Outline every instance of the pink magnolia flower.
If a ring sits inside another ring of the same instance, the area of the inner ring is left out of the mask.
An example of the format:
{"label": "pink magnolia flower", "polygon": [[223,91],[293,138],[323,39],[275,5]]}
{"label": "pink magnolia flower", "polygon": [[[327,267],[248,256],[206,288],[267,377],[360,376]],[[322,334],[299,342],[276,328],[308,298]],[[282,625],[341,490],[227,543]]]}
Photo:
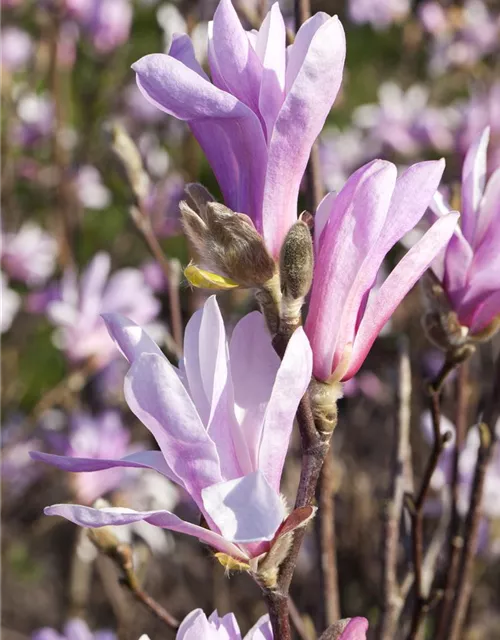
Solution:
{"label": "pink magnolia flower", "polygon": [[415,225],[424,214],[438,186],[444,167],[444,161],[419,163],[412,166],[396,180],[396,167],[390,162],[376,160],[360,168],[352,175],[338,195],[329,193],[318,206],[315,222],[315,241],[316,259],[309,311],[305,327],[314,355],[314,375],[321,380],[346,380],[354,376],[361,366],[377,336],[403,298],[450,239],[459,215],[452,212],[436,222],[433,226],[399,263],[376,292],[373,289],[377,274],[386,255],[399,239]]}
{"label": "pink magnolia flower", "polygon": [[66,0],[66,7],[71,16],[75,18],[90,38],[97,51],[104,54],[108,53],[125,43],[129,35],[132,21],[133,11],[130,0]]}
{"label": "pink magnolia flower", "polygon": [[177,632],[176,640],[273,640],[273,635],[268,615],[262,616],[243,638],[234,614],[230,613],[221,618],[215,610],[208,619],[202,609],[196,609],[189,613],[182,622]]}
{"label": "pink magnolia flower", "polygon": [[243,318],[235,328],[228,348],[223,321],[215,297],[211,297],[202,309],[194,314],[186,328],[183,363],[179,370],[172,366],[146,332],[129,320],[116,314],[106,315],[108,329],[131,365],[125,381],[125,397],[132,411],[149,429],[157,441],[161,451],[140,452],[118,460],[57,457],[35,452],[33,456],[70,471],[94,471],[116,467],[144,467],[154,469],[185,489],[201,511],[207,527],[198,526],[182,520],[167,510],[137,511],[113,508],[100,510],[74,505],[53,505],[44,511],[49,515],[60,515],[84,527],[96,527],[125,524],[143,520],[157,526],[194,536],[236,559],[247,562],[265,552],[286,516],[285,508],[279,493],[281,475],[297,406],[310,381],[312,362],[310,347],[302,328],[295,331],[281,363],[274,350],[261,313],[254,312]]}
{"label": "pink magnolia flower", "polygon": [[51,299],[47,305],[47,316],[58,328],[54,337],[57,346],[62,349],[71,361],[79,363],[91,357],[96,367],[103,367],[115,356],[115,350],[100,314],[107,313],[124,313],[144,324],[152,321],[158,314],[160,306],[152,291],[145,283],[143,274],[138,269],[128,268],[119,270],[110,277],[110,256],[105,253],[98,253],[84,271],[79,281],[73,269],[67,269],[61,281],[57,299]]}
{"label": "pink magnolia flower", "polygon": [[24,282],[30,286],[43,284],[52,274],[55,268],[58,250],[57,240],[33,222],[26,222],[17,233],[2,233],[2,242],[1,261],[3,267],[10,277]]}
{"label": "pink magnolia flower", "polygon": [[[496,169],[486,184],[487,158],[487,150],[489,139],[489,128],[486,128],[470,148],[466,156],[462,173],[462,214],[460,227],[456,228],[443,258],[434,263],[433,270],[443,285],[453,309],[457,313],[460,324],[469,329],[471,334],[482,332],[500,313],[500,167]],[[440,195],[436,194],[433,207],[436,214],[446,216],[449,210],[448,206]]]}
{"label": "pink magnolia flower", "polygon": [[345,35],[339,19],[318,12],[300,28],[293,45],[287,48],[285,24],[277,2],[274,4],[258,32],[245,32],[230,0],[221,0],[209,28],[208,56],[212,79],[207,76],[195,58],[192,42],[187,35],[175,35],[168,55],[156,54],[145,56],[133,65],[139,87],[148,100],[167,113],[187,122],[206,155],[220,185],[226,205],[235,211],[250,215],[272,254],[277,255],[286,232],[296,220],[299,189],[313,142],[319,134],[340,87],[345,55]]}
{"label": "pink magnolia flower", "polygon": [[117,640],[116,634],[110,630],[100,630],[93,632],[90,630],[86,622],[78,618],[72,618],[64,626],[62,634],[53,628],[45,627],[40,629],[32,633],[31,640]]}

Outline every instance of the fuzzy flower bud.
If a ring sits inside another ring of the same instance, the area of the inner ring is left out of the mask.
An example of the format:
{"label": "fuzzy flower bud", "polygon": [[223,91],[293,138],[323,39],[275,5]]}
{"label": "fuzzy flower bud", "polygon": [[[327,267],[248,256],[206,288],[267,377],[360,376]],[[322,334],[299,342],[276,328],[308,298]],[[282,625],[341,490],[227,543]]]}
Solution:
{"label": "fuzzy flower bud", "polygon": [[139,150],[124,128],[119,124],[115,122],[106,128],[106,132],[110,138],[111,147],[125,174],[134,195],[139,202],[148,196],[150,189],[150,183],[149,178],[144,169],[142,159]]}

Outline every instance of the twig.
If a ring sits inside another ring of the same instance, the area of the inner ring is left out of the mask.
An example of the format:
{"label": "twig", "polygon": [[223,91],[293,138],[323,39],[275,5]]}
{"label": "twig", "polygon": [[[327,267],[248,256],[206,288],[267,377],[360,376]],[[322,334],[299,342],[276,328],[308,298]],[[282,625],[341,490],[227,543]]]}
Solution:
{"label": "twig", "polygon": [[383,597],[381,616],[377,637],[381,640],[390,640],[394,637],[400,606],[401,597],[397,580],[397,568],[399,533],[405,492],[405,470],[410,454],[410,412],[411,390],[411,372],[407,340],[402,343],[399,360],[398,393],[398,410],[396,423],[391,480],[388,501],[384,516],[383,551],[383,577],[382,581]]}
{"label": "twig", "polygon": [[446,579],[443,595],[443,600],[437,624],[436,635],[436,640],[446,640],[446,634],[452,611],[454,592],[458,573],[461,550],[463,545],[463,540],[460,534],[461,518],[458,508],[459,496],[459,461],[465,440],[467,428],[467,409],[468,393],[467,389],[468,371],[468,362],[464,361],[459,367],[456,387],[457,393],[455,427],[456,431],[455,446],[453,454],[453,462],[451,488],[451,518],[449,534],[450,543],[448,553],[448,560],[445,573]]}
{"label": "twig", "polygon": [[273,637],[280,640],[291,640],[291,632],[288,605],[288,596],[277,591],[267,590],[264,593],[264,597],[268,609],[273,632]]}
{"label": "twig", "polygon": [[421,622],[426,612],[428,594],[424,592],[423,575],[423,507],[429,491],[431,480],[445,445],[451,434],[448,432],[442,435],[440,429],[441,416],[440,411],[440,399],[439,392],[435,391],[432,384],[429,389],[431,396],[431,411],[434,441],[432,452],[426,467],[420,490],[416,499],[408,501],[412,526],[412,550],[413,566],[415,577],[415,600],[409,636],[407,640],[414,640],[417,636]]}
{"label": "twig", "polygon": [[291,597],[289,595],[288,600],[288,607],[291,621],[299,637],[303,640],[311,640],[310,635],[305,625],[300,613]]}
{"label": "twig", "polygon": [[472,488],[471,500],[465,524],[464,545],[459,567],[455,599],[453,603],[453,614],[447,639],[452,640],[457,640],[460,636],[464,622],[473,585],[472,574],[475,554],[477,547],[479,527],[482,515],[481,511],[483,498],[483,492],[487,468],[492,458],[497,438],[495,427],[500,414],[500,356],[497,360],[493,389],[491,396],[483,415],[483,420],[479,425],[480,443]]}
{"label": "twig", "polygon": [[324,604],[324,621],[323,628],[329,627],[340,618],[340,611],[336,549],[335,520],[335,501],[334,472],[333,457],[331,453],[326,456],[321,472],[318,487],[318,512],[317,525],[319,537],[321,579]]}

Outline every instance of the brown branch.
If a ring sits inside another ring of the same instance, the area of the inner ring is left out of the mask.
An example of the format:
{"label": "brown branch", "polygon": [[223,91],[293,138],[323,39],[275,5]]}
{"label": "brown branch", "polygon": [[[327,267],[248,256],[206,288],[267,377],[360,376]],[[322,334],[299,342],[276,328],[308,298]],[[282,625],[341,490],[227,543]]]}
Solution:
{"label": "brown branch", "polygon": [[388,501],[384,516],[383,551],[382,607],[381,616],[377,637],[381,640],[390,640],[394,637],[400,608],[401,597],[397,580],[397,568],[399,535],[401,518],[404,501],[406,477],[406,469],[410,455],[410,412],[411,390],[411,372],[407,340],[402,343],[399,360],[398,393],[398,410],[395,428],[395,433],[391,480]]}
{"label": "brown branch", "polygon": [[322,628],[329,627],[340,619],[340,608],[338,584],[338,576],[336,552],[335,517],[335,494],[333,457],[331,453],[325,459],[321,472],[317,490],[318,500],[318,509],[317,524],[320,552],[320,569],[323,598],[324,619]]}
{"label": "brown branch", "polygon": [[467,418],[467,410],[468,392],[467,388],[468,374],[468,362],[466,361],[459,365],[456,388],[456,411],[455,426],[456,432],[455,447],[453,455],[453,461],[451,487],[451,519],[449,531],[449,543],[447,568],[445,572],[446,580],[443,595],[443,600],[437,624],[436,635],[436,640],[446,640],[446,633],[452,613],[453,600],[459,567],[461,551],[463,545],[463,541],[460,530],[461,526],[461,519],[458,507],[459,497],[459,459],[464,445],[468,423]]}
{"label": "brown branch", "polygon": [[289,595],[288,600],[288,606],[290,617],[292,623],[294,628],[301,640],[312,640],[309,632],[305,625],[300,613],[291,597]]}
{"label": "brown branch", "polygon": [[440,409],[440,395],[431,384],[430,389],[431,410],[434,444],[424,474],[419,493],[415,500],[409,500],[408,503],[412,525],[412,555],[415,578],[415,599],[411,624],[408,640],[414,640],[417,636],[421,623],[426,613],[428,603],[423,581],[423,562],[424,556],[423,549],[424,545],[423,534],[423,509],[430,487],[431,480],[445,445],[451,435],[449,431],[441,436],[440,425],[441,414]]}
{"label": "brown branch", "polygon": [[492,393],[483,415],[483,420],[479,425],[480,443],[472,488],[471,500],[465,523],[464,546],[459,566],[456,593],[453,605],[453,614],[447,639],[456,640],[460,637],[466,614],[473,586],[472,573],[477,546],[479,529],[482,513],[483,492],[487,468],[492,458],[497,438],[495,427],[500,414],[500,356],[497,360],[494,383]]}
{"label": "brown branch", "polygon": [[264,593],[264,599],[268,608],[274,638],[282,640],[291,640],[292,637],[289,617],[288,602],[288,596],[273,590],[266,590]]}

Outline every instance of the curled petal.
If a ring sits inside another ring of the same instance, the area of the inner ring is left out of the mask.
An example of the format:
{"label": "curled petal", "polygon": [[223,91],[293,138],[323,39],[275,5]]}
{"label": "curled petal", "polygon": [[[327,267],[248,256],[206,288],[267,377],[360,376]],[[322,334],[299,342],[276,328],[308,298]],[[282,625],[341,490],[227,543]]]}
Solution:
{"label": "curled petal", "polygon": [[152,353],[164,357],[162,351],[150,337],[144,329],[136,324],[131,320],[119,314],[101,314],[110,335],[129,362],[133,363],[138,357],[144,353]]}

